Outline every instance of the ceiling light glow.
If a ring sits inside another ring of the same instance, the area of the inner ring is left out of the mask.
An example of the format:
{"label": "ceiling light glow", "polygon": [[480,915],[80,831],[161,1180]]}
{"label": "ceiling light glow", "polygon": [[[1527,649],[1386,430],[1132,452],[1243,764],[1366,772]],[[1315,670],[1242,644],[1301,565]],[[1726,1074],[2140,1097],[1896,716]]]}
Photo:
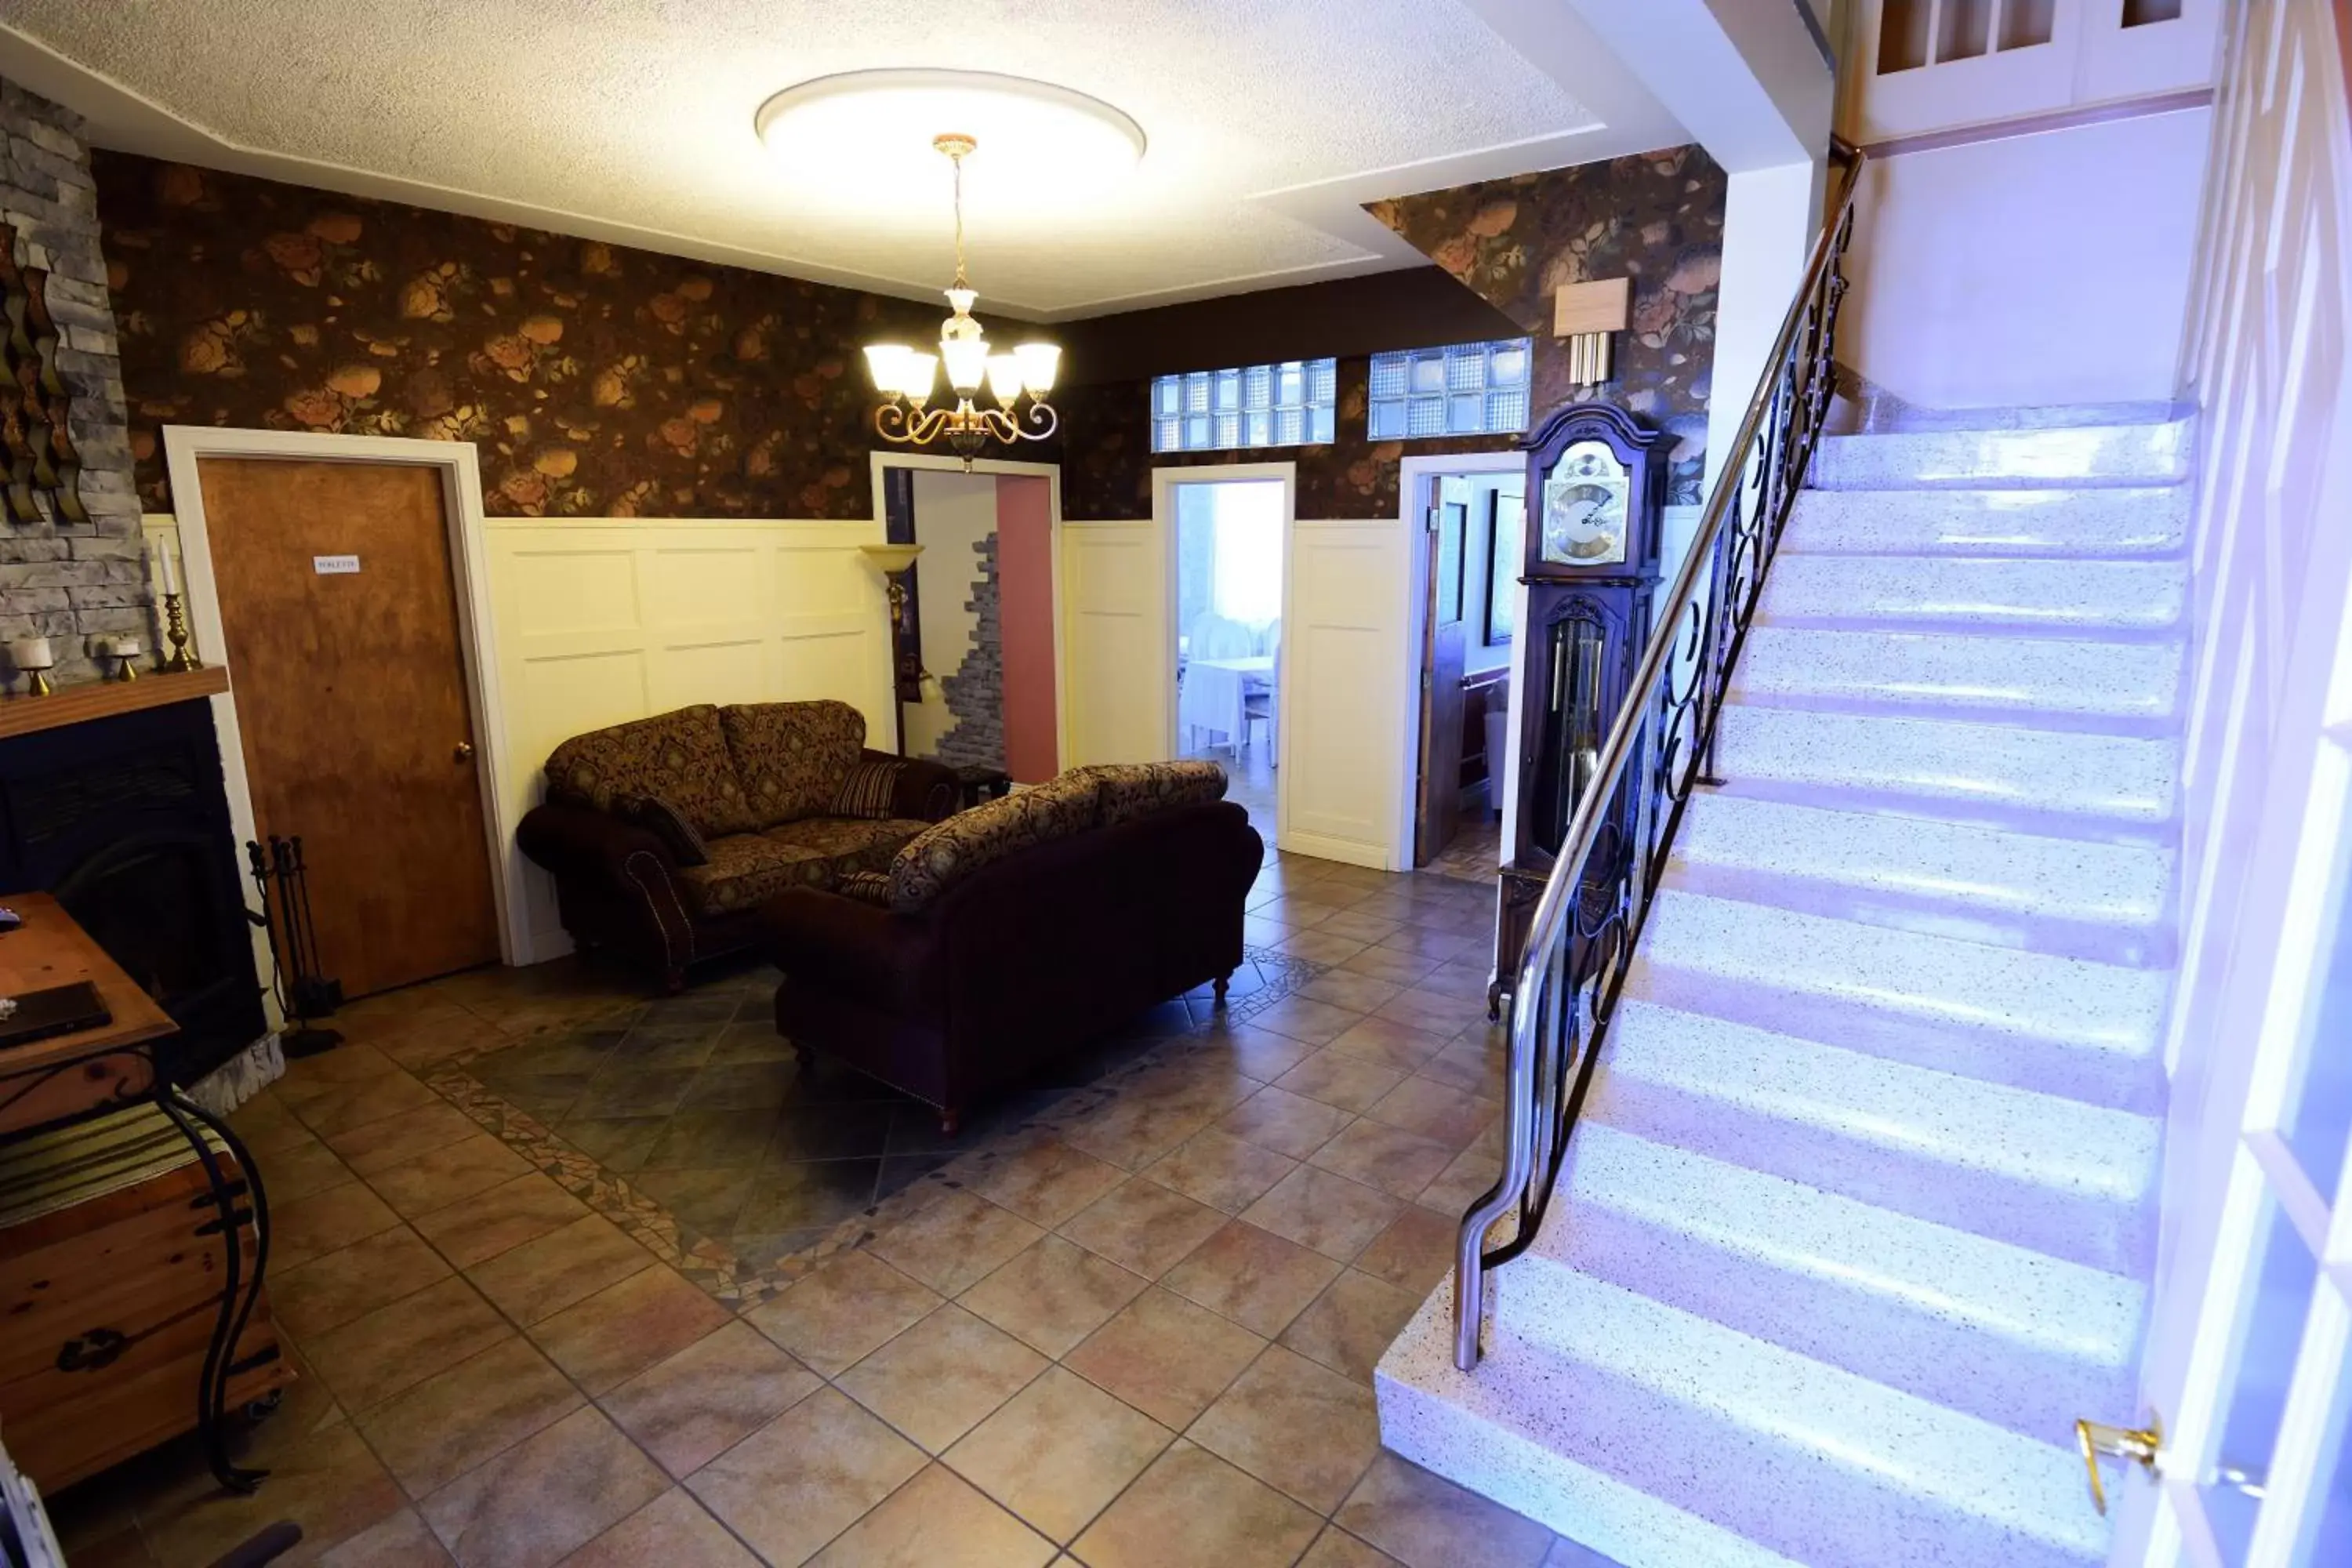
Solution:
{"label": "ceiling light glow", "polygon": [[841,73],[801,82],[769,98],[754,115],[755,129],[789,183],[799,188],[898,206],[940,184],[945,171],[933,145],[940,132],[952,130],[988,147],[988,157],[973,165],[968,196],[975,209],[1008,205],[1033,208],[1066,205],[1099,195],[1130,174],[1147,148],[1145,134],[1133,119],[1104,101],[1055,84],[997,73],[931,68],[887,68]]}

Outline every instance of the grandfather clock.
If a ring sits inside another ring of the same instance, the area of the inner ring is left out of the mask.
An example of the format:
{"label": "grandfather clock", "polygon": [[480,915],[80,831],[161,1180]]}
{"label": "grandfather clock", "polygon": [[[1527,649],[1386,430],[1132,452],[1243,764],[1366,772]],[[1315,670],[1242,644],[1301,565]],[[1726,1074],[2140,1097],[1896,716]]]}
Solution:
{"label": "grandfather clock", "polygon": [[1653,594],[1659,575],[1666,462],[1665,436],[1612,405],[1588,402],[1561,407],[1520,444],[1528,455],[1524,573],[1528,599],[1520,628],[1518,726],[1513,751],[1517,777],[1516,822],[1498,878],[1496,949],[1490,1009],[1513,987],[1537,901],[1597,766],[1601,746],[1619,712],[1650,635]]}

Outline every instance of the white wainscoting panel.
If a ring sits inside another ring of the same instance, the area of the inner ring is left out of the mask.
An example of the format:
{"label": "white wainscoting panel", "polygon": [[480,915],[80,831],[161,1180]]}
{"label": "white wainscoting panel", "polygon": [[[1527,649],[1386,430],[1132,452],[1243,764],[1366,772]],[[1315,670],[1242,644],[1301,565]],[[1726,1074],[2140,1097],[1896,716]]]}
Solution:
{"label": "white wainscoting panel", "polygon": [[1396,834],[1406,788],[1407,729],[1418,722],[1408,670],[1416,661],[1407,647],[1411,568],[1403,523],[1391,519],[1367,521],[1298,521],[1292,526],[1286,577],[1277,838],[1285,851],[1381,868],[1402,869]]}
{"label": "white wainscoting panel", "polygon": [[1161,760],[1167,756],[1174,682],[1167,551],[1162,531],[1150,521],[1069,521],[1062,527],[1066,700],[1069,752],[1062,760],[1064,768],[1088,763]]}
{"label": "white wainscoting panel", "polygon": [[[557,743],[580,732],[691,704],[835,698],[853,703],[866,716],[869,743],[889,750],[894,725],[885,591],[857,546],[880,538],[879,525],[866,521],[491,519],[486,525],[506,724],[520,815],[544,790],[541,764]],[[566,952],[548,879],[532,867],[524,884],[533,962]]]}

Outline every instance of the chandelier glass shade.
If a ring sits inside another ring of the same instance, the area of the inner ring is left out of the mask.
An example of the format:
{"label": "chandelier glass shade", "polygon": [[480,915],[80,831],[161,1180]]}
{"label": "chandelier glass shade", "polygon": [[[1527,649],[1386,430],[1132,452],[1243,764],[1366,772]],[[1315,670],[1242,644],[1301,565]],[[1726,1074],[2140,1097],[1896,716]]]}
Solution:
{"label": "chandelier glass shade", "polygon": [[[1011,445],[1022,440],[1044,440],[1057,429],[1058,416],[1047,399],[1057,374],[1060,346],[1044,342],[1024,342],[1008,352],[993,352],[971,310],[978,297],[965,275],[961,164],[977,145],[969,135],[942,134],[932,143],[954,165],[955,275],[945,295],[952,307],[934,353],[897,342],[870,343],[864,350],[873,384],[883,399],[874,416],[877,434],[894,444],[918,446],[943,444],[961,458],[966,469],[992,440]],[[948,384],[948,398],[932,406],[942,368]]]}

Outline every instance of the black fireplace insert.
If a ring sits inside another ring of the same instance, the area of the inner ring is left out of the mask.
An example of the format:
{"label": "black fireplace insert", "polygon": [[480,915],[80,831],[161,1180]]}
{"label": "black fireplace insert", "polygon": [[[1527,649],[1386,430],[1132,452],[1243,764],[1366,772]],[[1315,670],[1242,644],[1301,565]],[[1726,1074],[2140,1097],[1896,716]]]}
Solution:
{"label": "black fireplace insert", "polygon": [[203,1076],[259,1037],[267,1028],[243,883],[235,851],[219,751],[207,703],[185,701],[0,739],[0,892],[47,890],[131,978],[148,991],[182,1028],[158,1057],[174,1082],[184,1084]]}

